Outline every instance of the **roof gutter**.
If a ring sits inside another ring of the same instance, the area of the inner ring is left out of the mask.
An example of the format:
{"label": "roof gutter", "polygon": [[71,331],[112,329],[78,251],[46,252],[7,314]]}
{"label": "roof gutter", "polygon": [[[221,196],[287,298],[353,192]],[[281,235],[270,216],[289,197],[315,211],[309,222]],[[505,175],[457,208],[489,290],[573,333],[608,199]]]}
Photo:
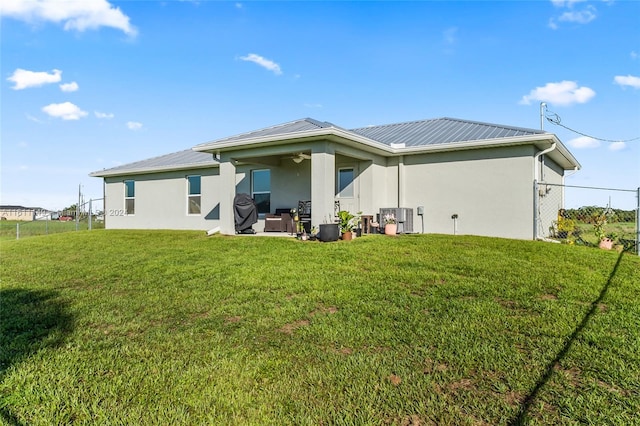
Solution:
{"label": "roof gutter", "polygon": [[106,177],[123,176],[144,174],[151,173],[166,172],[197,169],[205,168],[218,167],[220,163],[214,162],[209,163],[197,163],[178,165],[172,165],[156,167],[149,167],[127,170],[113,170],[105,169],[107,170],[93,172],[88,175],[91,177]]}
{"label": "roof gutter", "polygon": [[546,149],[535,154],[534,159],[534,178],[536,182],[539,180],[539,172],[538,161],[539,157],[556,149],[557,143],[553,141],[550,147]]}

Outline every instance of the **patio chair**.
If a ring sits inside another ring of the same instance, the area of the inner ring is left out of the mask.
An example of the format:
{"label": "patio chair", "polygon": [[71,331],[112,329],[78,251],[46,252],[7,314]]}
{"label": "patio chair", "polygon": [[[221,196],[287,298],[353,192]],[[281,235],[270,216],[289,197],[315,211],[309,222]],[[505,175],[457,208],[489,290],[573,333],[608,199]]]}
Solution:
{"label": "patio chair", "polygon": [[311,201],[309,200],[304,201],[300,200],[302,201],[298,201],[298,214],[299,222],[301,222],[306,232],[311,232]]}

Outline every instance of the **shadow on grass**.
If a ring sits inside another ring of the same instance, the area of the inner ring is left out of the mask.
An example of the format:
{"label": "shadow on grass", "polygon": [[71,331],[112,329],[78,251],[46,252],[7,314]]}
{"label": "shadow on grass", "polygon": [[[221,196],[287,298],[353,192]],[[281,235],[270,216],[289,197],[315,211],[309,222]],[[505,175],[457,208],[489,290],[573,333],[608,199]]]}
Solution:
{"label": "shadow on grass", "polygon": [[[47,348],[54,348],[60,346],[73,327],[73,317],[68,313],[67,304],[59,300],[57,291],[38,291],[21,289],[0,290],[0,383],[4,380],[7,371],[11,366],[21,362],[40,350]],[[0,419],[11,425],[20,425],[19,420],[11,413],[10,406],[7,402],[0,399]]]}
{"label": "shadow on grass", "polygon": [[588,323],[597,310],[599,305],[604,298],[609,288],[624,255],[624,252],[620,252],[616,262],[611,272],[607,281],[601,290],[598,298],[591,303],[590,308],[586,313],[582,320],[574,330],[556,356],[547,366],[542,376],[538,381],[532,391],[527,395],[520,408],[516,417],[509,422],[509,426],[524,425],[528,418],[528,412],[531,406],[541,389],[544,387],[551,377],[555,368],[567,354],[573,343]]}

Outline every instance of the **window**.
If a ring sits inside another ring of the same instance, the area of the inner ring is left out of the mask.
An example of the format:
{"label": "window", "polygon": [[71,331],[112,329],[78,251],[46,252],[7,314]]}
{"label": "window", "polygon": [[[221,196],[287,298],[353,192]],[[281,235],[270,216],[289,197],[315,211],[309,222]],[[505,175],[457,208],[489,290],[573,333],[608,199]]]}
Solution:
{"label": "window", "polygon": [[187,176],[188,196],[188,214],[192,214],[197,215],[201,213],[201,176],[195,175]]}
{"label": "window", "polygon": [[259,214],[270,213],[270,170],[266,170],[252,170],[251,175],[251,186],[252,196],[257,206],[257,210]]}
{"label": "window", "polygon": [[135,215],[135,181],[131,180],[124,180],[125,198],[125,215]]}
{"label": "window", "polygon": [[338,170],[338,196],[347,198],[354,197],[354,168],[342,168]]}

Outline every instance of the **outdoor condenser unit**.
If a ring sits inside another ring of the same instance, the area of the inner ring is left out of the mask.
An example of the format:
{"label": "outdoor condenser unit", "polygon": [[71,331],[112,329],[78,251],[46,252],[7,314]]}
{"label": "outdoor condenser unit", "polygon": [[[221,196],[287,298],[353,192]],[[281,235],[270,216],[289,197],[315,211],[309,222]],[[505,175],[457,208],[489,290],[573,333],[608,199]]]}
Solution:
{"label": "outdoor condenser unit", "polygon": [[384,216],[388,214],[392,214],[395,216],[397,223],[397,233],[413,233],[413,208],[380,208],[380,223],[384,223]]}

